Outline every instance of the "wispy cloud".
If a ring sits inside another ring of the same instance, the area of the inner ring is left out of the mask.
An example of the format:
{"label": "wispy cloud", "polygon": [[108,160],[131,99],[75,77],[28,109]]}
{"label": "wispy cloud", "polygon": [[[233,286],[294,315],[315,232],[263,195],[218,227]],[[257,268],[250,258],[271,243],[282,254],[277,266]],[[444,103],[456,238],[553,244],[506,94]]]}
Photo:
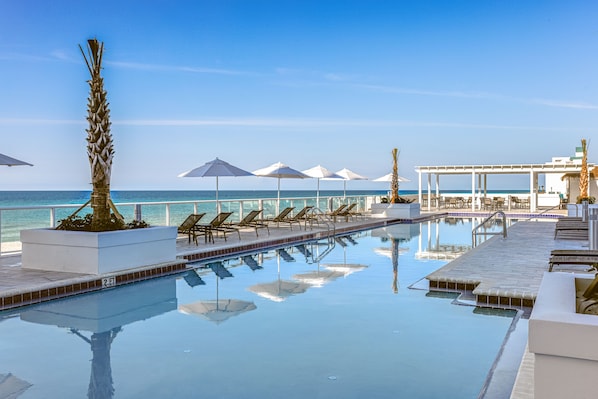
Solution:
{"label": "wispy cloud", "polygon": [[529,102],[552,107],[562,108],[583,109],[592,109],[590,110],[598,109],[598,105],[589,104],[584,102],[572,102],[560,101],[541,99],[534,99]]}
{"label": "wispy cloud", "polygon": [[[122,125],[131,126],[154,126],[187,127],[191,126],[234,127],[269,127],[315,129],[331,127],[347,128],[352,127],[408,127],[437,128],[441,129],[448,128],[473,129],[480,130],[516,130],[527,131],[531,130],[548,131],[570,131],[570,127],[554,127],[484,124],[434,121],[389,120],[349,119],[322,119],[300,118],[225,118],[215,119],[162,119],[113,120],[112,124],[116,126]],[[19,119],[0,119],[0,125],[85,125],[86,121],[78,120]]]}
{"label": "wispy cloud", "polygon": [[233,75],[254,75],[252,72],[224,69],[208,68],[187,66],[165,65],[132,62],[112,61],[105,60],[105,64],[121,68],[130,69],[152,71],[165,71],[195,73],[210,74]]}

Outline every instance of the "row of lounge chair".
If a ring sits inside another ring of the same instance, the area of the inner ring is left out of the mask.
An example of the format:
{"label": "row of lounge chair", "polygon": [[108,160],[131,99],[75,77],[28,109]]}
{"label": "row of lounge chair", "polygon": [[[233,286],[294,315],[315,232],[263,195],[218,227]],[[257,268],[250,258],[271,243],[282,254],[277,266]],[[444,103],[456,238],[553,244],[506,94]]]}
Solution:
{"label": "row of lounge chair", "polygon": [[[556,266],[568,265],[576,267],[581,266],[585,266],[585,272],[598,271],[598,251],[587,249],[556,249],[551,251],[549,262],[549,271],[552,272]],[[589,236],[588,224],[587,220],[585,221],[580,217],[560,217],[556,223],[554,237],[555,239],[580,240],[588,240]]]}
{"label": "row of lounge chair", "polygon": [[[214,236],[221,233],[226,242],[227,233],[236,233],[241,240],[240,229],[245,228],[250,228],[255,229],[256,236],[259,236],[258,229],[266,229],[269,235],[269,224],[275,224],[278,226],[281,224],[287,224],[291,230],[295,224],[301,229],[302,222],[306,230],[308,224],[317,223],[319,219],[312,213],[314,206],[306,206],[294,215],[291,215],[295,207],[288,207],[282,210],[277,216],[270,218],[259,218],[263,210],[251,210],[240,222],[229,222],[228,220],[233,212],[222,212],[217,215],[208,223],[201,223],[202,219],[207,213],[190,214],[182,223],[178,228],[178,233],[187,235],[189,242],[193,241],[198,246],[198,237],[204,236],[204,241],[214,243]],[[336,222],[338,218],[344,218],[347,222],[351,217],[361,216],[363,215],[355,210],[357,204],[354,203],[349,205],[342,205],[326,215]]]}

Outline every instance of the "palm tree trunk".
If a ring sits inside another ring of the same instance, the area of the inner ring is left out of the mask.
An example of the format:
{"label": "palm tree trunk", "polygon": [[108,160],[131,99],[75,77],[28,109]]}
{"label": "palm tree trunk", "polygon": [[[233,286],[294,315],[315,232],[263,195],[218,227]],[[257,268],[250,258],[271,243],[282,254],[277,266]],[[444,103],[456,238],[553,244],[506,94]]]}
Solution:
{"label": "palm tree trunk", "polygon": [[87,119],[89,123],[87,142],[87,149],[90,165],[93,190],[91,197],[91,206],[93,211],[92,224],[92,229],[97,230],[110,223],[111,214],[110,209],[110,180],[112,161],[114,152],[112,138],[110,131],[110,112],[108,107],[107,94],[104,88],[101,75],[103,51],[103,44],[94,39],[88,40],[87,57],[80,45],[80,48],[91,76],[88,82],[90,86],[90,94],[88,100],[88,114]]}

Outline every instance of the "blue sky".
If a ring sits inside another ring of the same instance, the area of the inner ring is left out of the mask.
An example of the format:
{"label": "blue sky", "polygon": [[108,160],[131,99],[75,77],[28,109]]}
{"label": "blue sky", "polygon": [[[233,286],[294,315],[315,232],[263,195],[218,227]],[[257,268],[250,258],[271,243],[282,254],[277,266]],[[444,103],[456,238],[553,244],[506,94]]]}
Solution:
{"label": "blue sky", "polygon": [[[90,190],[90,169],[86,152],[87,70],[78,46],[94,37],[105,43],[104,76],[110,107],[115,152],[111,189],[214,189],[214,179],[176,177],[217,157],[250,171],[281,161],[301,171],[320,164],[332,170],[347,168],[374,179],[391,171],[391,148],[400,149],[399,174],[413,180],[400,188],[417,189],[416,165],[545,163],[555,156],[571,156],[583,137],[589,140],[589,157],[592,162],[598,114],[598,1],[565,1],[364,1],[207,0],[183,1],[63,1],[0,0],[0,152],[33,163],[34,167],[0,168],[0,190]],[[276,189],[276,180],[264,178],[221,178],[220,189]],[[282,189],[315,189],[315,180],[285,180]],[[348,189],[386,189],[384,183],[350,181]],[[488,185],[519,186],[518,179],[490,180]],[[342,183],[321,181],[320,189],[342,189]]]}

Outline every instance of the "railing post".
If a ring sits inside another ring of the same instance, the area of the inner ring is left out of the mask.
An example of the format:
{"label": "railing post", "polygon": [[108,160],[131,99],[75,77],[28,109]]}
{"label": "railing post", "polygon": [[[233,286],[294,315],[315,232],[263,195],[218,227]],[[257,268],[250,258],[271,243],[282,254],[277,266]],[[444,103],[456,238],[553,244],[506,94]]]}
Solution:
{"label": "railing post", "polygon": [[134,219],[139,222],[142,220],[142,209],[140,204],[135,204],[134,209]]}
{"label": "railing post", "polygon": [[170,204],[168,203],[166,204],[165,215],[166,221],[165,221],[166,226],[170,226]]}
{"label": "railing post", "polygon": [[588,223],[589,243],[589,250],[598,250],[598,208],[593,207],[589,209],[589,219]]}

